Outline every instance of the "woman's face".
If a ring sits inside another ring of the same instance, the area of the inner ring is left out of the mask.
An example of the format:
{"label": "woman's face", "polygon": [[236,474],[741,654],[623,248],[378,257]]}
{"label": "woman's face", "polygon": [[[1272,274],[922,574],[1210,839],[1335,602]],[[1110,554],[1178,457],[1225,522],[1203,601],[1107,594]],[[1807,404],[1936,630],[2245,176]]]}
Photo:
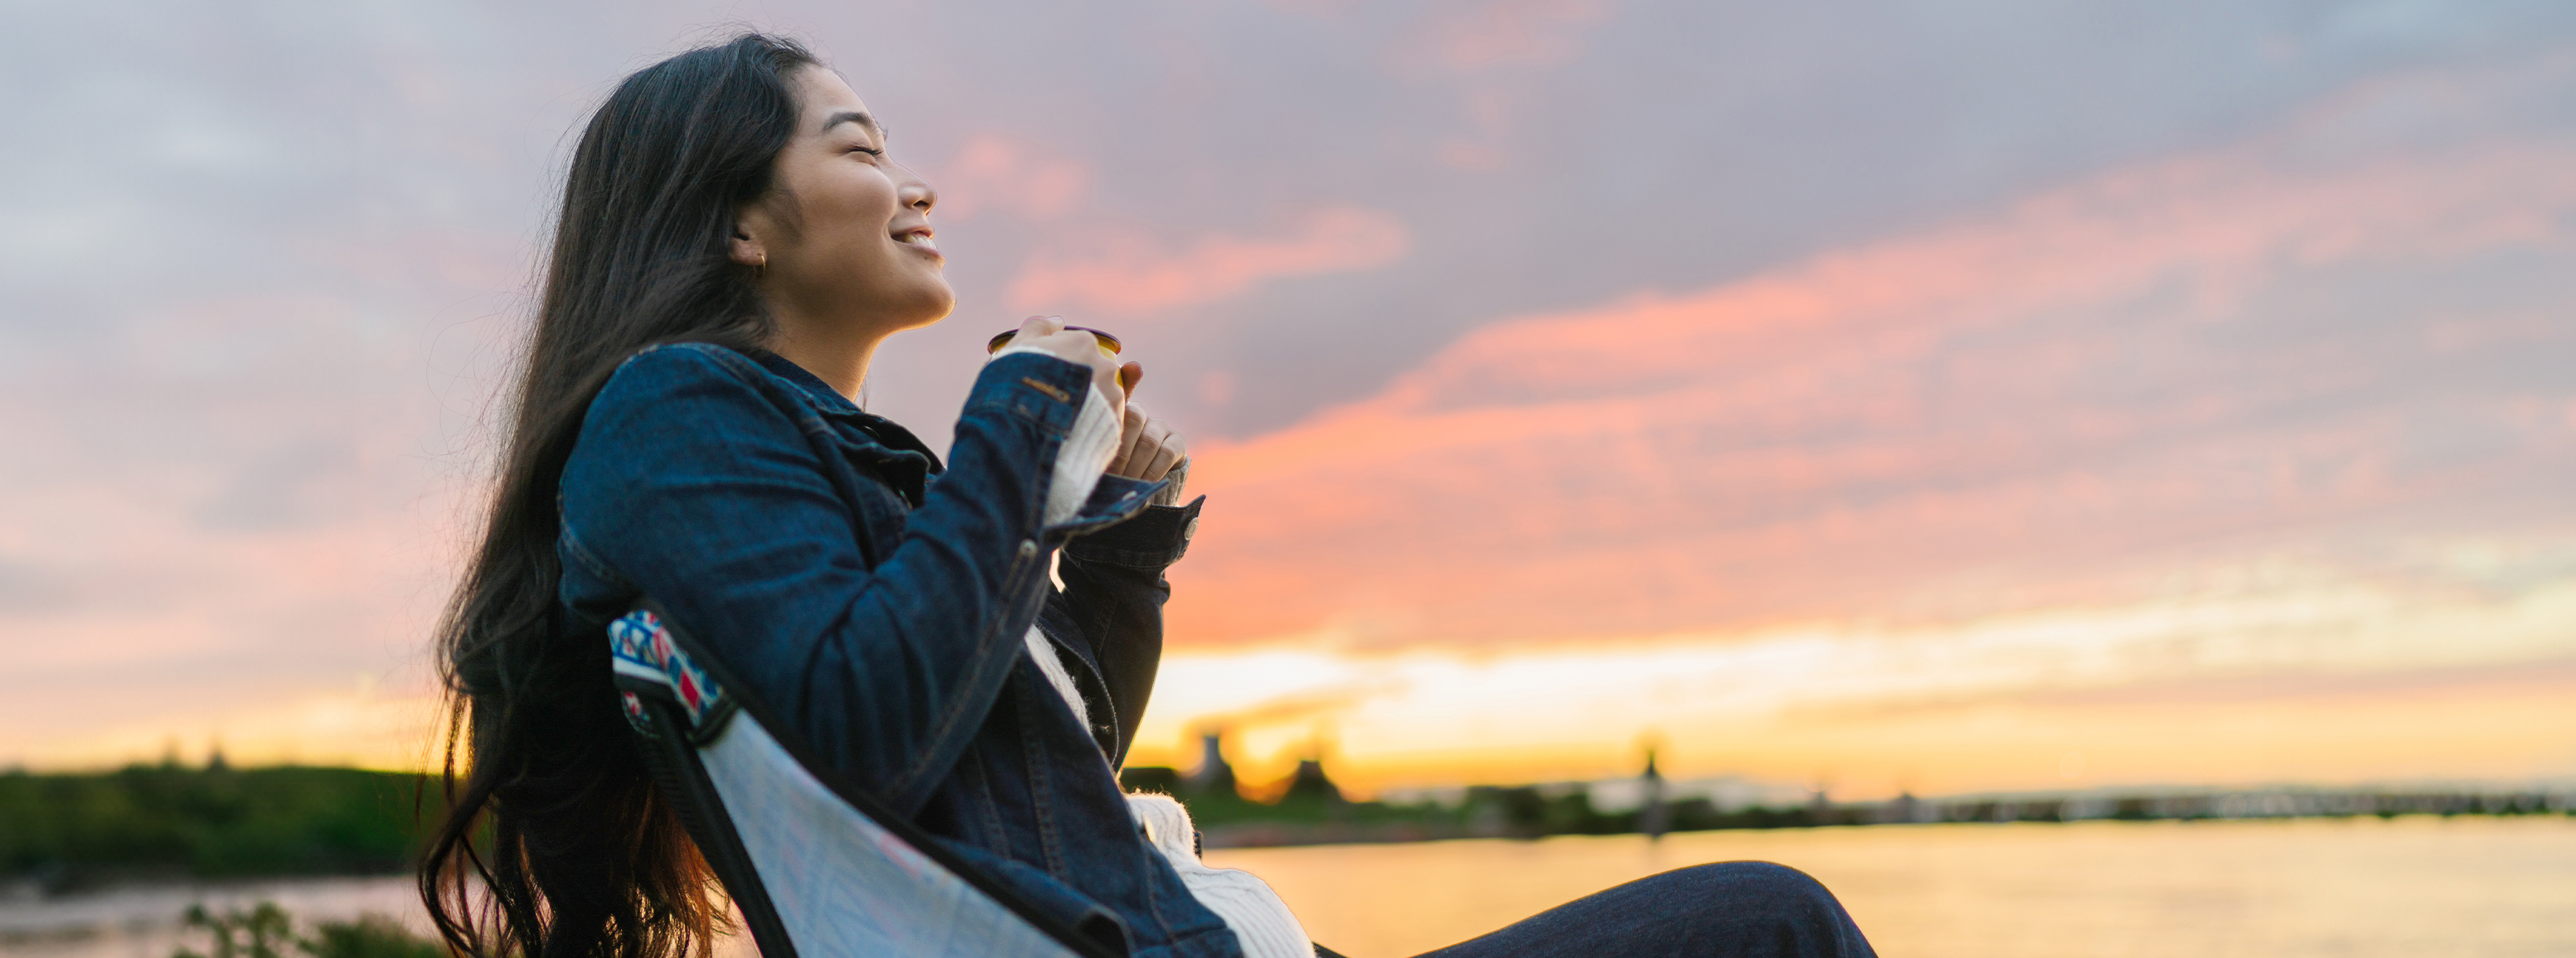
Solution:
{"label": "woman's face", "polygon": [[944,260],[932,244],[928,214],[937,197],[929,185],[887,156],[885,134],[847,83],[830,70],[810,66],[796,73],[793,84],[801,104],[797,129],[776,160],[773,192],[739,212],[734,259],[751,264],[765,258],[759,286],[789,324],[826,323],[840,333],[879,334],[926,325],[944,317],[954,305],[954,294],[942,274]]}

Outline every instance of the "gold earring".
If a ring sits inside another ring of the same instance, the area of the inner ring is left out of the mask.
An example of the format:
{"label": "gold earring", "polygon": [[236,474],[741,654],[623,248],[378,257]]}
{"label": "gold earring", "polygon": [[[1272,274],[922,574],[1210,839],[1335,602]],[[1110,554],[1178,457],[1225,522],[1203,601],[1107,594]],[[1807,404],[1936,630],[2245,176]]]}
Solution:
{"label": "gold earring", "polygon": [[755,267],[755,280],[765,278],[765,270],[767,258],[765,251],[762,251],[758,262]]}

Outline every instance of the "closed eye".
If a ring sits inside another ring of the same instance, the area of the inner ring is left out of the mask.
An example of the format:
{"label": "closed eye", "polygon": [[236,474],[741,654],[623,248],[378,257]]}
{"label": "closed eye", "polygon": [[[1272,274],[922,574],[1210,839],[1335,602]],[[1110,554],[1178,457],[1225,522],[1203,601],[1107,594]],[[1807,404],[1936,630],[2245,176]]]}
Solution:
{"label": "closed eye", "polygon": [[864,153],[881,158],[884,154],[884,150],[865,146],[853,146],[850,151]]}

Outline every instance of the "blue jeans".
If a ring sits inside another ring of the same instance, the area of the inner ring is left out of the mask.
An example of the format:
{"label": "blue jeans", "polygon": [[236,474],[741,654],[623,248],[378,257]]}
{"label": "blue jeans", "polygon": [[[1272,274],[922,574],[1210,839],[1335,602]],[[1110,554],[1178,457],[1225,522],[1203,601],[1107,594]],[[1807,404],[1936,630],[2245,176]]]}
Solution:
{"label": "blue jeans", "polygon": [[1553,956],[1716,956],[1751,958],[1874,958],[1874,951],[1831,892],[1801,871],[1767,862],[1729,862],[1678,869],[1614,887],[1541,913],[1480,937],[1427,953],[1420,958],[1538,958]]}

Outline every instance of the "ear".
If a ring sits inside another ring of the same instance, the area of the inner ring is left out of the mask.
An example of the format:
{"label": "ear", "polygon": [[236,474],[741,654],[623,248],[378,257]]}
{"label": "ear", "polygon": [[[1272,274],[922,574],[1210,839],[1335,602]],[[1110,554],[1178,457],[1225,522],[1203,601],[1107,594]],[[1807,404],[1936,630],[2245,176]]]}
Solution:
{"label": "ear", "polygon": [[769,254],[762,238],[769,232],[766,220],[757,207],[742,209],[738,214],[733,233],[729,240],[728,256],[731,261],[744,266],[765,267]]}

